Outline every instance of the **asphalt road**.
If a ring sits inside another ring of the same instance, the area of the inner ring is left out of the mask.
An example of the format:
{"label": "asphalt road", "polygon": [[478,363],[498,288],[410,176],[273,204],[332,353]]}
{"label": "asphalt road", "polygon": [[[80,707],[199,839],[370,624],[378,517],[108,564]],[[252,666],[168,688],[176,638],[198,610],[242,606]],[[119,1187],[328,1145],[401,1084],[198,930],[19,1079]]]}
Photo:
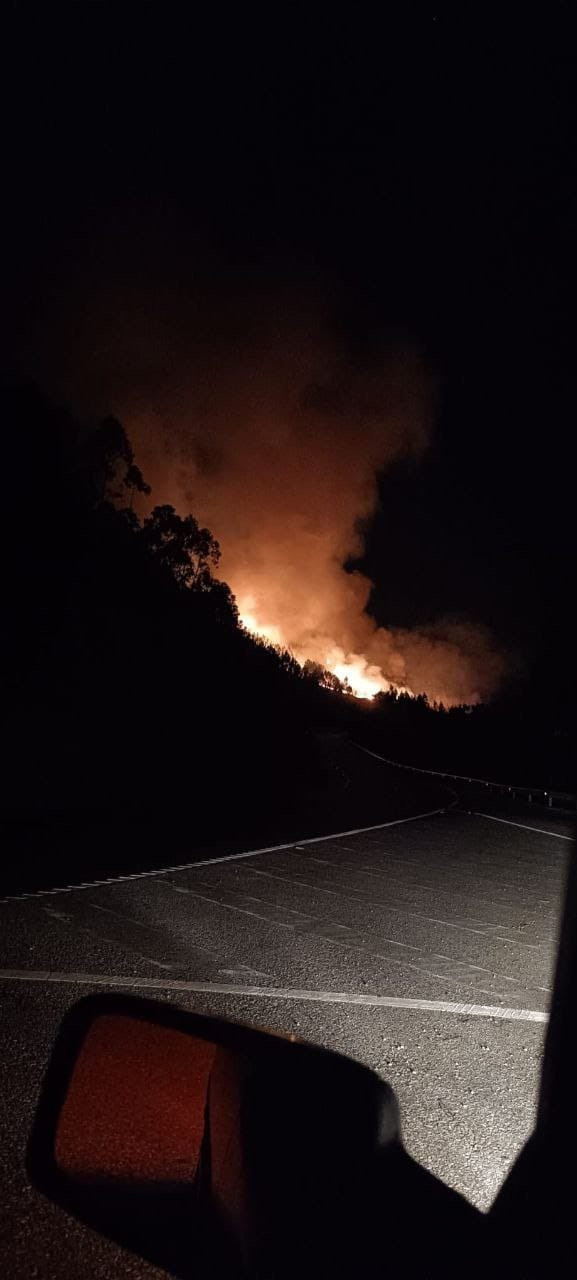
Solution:
{"label": "asphalt road", "polygon": [[117,985],[196,1009],[295,1033],[365,1061],[392,1084],[400,1101],[406,1147],[419,1161],[485,1209],[532,1126],[572,823],[542,812],[486,816],[453,810],[418,819],[173,870],[3,901],[0,984],[2,1002],[0,1196],[4,1206],[0,1246],[5,1255],[4,1273],[14,1277],[151,1277],[160,1273],[83,1229],[29,1188],[23,1169],[24,1149],[41,1080],[61,1016],[80,995]]}

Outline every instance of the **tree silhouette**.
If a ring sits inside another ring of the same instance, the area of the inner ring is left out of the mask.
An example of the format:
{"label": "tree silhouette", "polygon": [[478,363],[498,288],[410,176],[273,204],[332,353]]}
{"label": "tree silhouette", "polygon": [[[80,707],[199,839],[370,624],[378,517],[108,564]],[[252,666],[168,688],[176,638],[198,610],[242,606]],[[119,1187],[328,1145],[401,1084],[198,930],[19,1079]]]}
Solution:
{"label": "tree silhouette", "polygon": [[130,508],[132,508],[135,493],[138,492],[147,495],[151,494],[151,487],[144,480],[142,473],[136,464],[133,461],[128,467],[122,481],[124,488],[128,490],[130,495]]}
{"label": "tree silhouette", "polygon": [[348,679],[341,680],[337,675],[323,667],[321,663],[315,662],[307,658],[304,665],[304,673],[306,677],[321,687],[329,690],[335,693],[351,693],[351,687]]}
{"label": "tree silhouette", "polygon": [[181,518],[171,505],[165,504],[154,508],[150,515],[145,519],[139,536],[150,555],[169,571],[179,586],[205,591],[210,590],[213,584],[213,573],[220,559],[220,546],[207,528],[201,528],[191,514]]}
{"label": "tree silhouette", "polygon": [[132,507],[135,491],[149,496],[151,491],[134,459],[134,454],[124,428],[116,418],[109,416],[102,420],[84,442],[78,453],[77,470],[85,472],[94,505],[107,501],[122,507],[128,495]]}

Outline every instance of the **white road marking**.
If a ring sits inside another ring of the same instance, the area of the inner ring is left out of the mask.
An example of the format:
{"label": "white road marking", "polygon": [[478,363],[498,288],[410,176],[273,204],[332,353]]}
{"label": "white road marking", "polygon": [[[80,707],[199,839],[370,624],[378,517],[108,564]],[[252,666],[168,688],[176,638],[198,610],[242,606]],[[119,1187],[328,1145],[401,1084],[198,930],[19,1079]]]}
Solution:
{"label": "white road marking", "polygon": [[0,898],[0,905],[9,902],[36,899],[43,896],[60,894],[147,878],[153,878],[202,866],[259,856],[267,853],[290,850],[297,847],[387,828],[412,822],[445,813],[450,806],[445,807],[404,818],[337,833],[332,833],[312,838],[302,839],[249,851],[226,855],[172,866],[63,886],[11,895],[6,895]]}
{"label": "white road marking", "polygon": [[[283,928],[290,929],[293,927],[290,923],[272,919],[268,916],[241,906],[235,904],[224,902],[219,898],[198,892],[195,890],[187,888],[184,892],[194,898],[217,906],[223,909],[245,915],[262,920],[267,924]],[[303,913],[296,913],[308,919]]]}
{"label": "white road marking", "polygon": [[[306,888],[315,893],[323,893],[331,896],[340,897],[355,904],[366,905],[370,907],[384,907],[386,911],[408,917],[457,929],[486,937],[488,933],[495,934],[495,941],[510,942],[536,951],[554,941],[546,938],[544,942],[530,944],[518,939],[502,936],[495,932],[505,927],[491,922],[473,919],[466,924],[461,921],[450,921],[409,910],[403,905],[395,907],[394,900],[384,901],[372,898],[369,891],[347,886],[342,887],[348,891],[330,889],[290,877],[286,877],[273,873],[250,869],[251,874],[263,878],[278,880],[293,886]],[[483,926],[479,928],[472,927],[476,924]],[[186,893],[188,890],[177,890]]]}
{"label": "white road marking", "polygon": [[502,823],[537,833],[546,835],[560,840],[572,842],[573,837],[564,835],[559,833],[523,824],[477,811],[473,811],[473,816],[478,816],[493,821]]}
{"label": "white road marking", "polygon": [[[420,870],[430,871],[444,875],[448,872],[459,871],[462,876],[462,886],[460,890],[466,897],[471,897],[471,885],[474,895],[479,887],[486,891],[492,885],[496,885],[500,892],[503,888],[510,889],[515,893],[515,901],[518,901],[519,883],[504,881],[497,874],[489,876],[484,875],[480,878],[474,874],[477,864],[468,871],[466,864],[458,865],[456,858],[452,865],[447,862],[444,866],[438,862],[420,863]],[[402,860],[382,857],[378,863],[340,862],[334,866],[345,866],[359,871],[366,875],[379,877],[389,882],[396,876],[390,877],[384,870],[377,870],[377,867],[386,867],[390,864],[402,866]],[[429,892],[433,888],[437,893],[441,892],[438,881],[434,886],[417,881],[410,881],[403,877],[402,882],[410,887],[421,888]],[[540,904],[550,906],[552,899],[536,897],[531,891],[532,900]],[[523,888],[527,887],[528,874],[523,871]],[[495,898],[479,900],[493,902]],[[311,857],[310,861],[322,861]],[[479,866],[490,864],[478,863]],[[456,892],[452,887],[451,894]]]}
{"label": "white road marking", "polygon": [[228,983],[209,983],[173,979],[135,978],[77,972],[66,973],[43,971],[0,970],[0,981],[10,981],[66,985],[89,985],[133,989],[179,991],[203,994],[220,994],[246,997],[356,1005],[381,1008],[393,1008],[507,1020],[546,1023],[549,1016],[545,1011],[424,999],[301,989],[244,986]]}
{"label": "white road marking", "polygon": [[[281,908],[285,912],[300,916],[300,922],[304,921],[311,926],[307,931],[319,939],[332,945],[365,951],[372,955],[383,955],[373,950],[373,943],[361,933],[359,928],[328,919],[319,918],[288,908]],[[428,950],[421,947],[396,940],[386,936],[379,940],[390,947],[412,952],[427,959],[431,957],[435,961],[441,960],[453,967],[490,974],[492,970],[469,961]],[[298,929],[299,920],[293,923],[271,917],[232,903],[226,903],[217,898],[190,889],[186,891],[192,896],[212,903],[219,907],[263,920],[269,926],[292,930]],[[389,956],[389,961],[438,977],[442,976],[419,965],[414,965]],[[466,985],[468,974],[453,977],[445,975],[446,980]],[[518,985],[518,979],[499,973],[498,978],[503,982]],[[350,934],[352,938],[330,936],[336,928]],[[538,986],[537,989],[548,993],[550,988]]]}
{"label": "white road marking", "polygon": [[[315,882],[250,868],[251,874],[308,889],[314,893],[323,893],[342,897],[349,901],[366,902],[370,905],[380,906],[422,919],[437,919],[406,909],[405,905],[394,907],[391,899],[386,902],[371,897],[369,890],[341,884],[339,888],[328,888]],[[350,864],[341,864],[368,875],[384,880],[394,891],[419,889],[439,896],[439,888],[435,885],[425,885],[419,882],[408,882],[398,879],[390,878],[383,873],[367,871],[361,866]],[[483,905],[498,906],[508,906],[507,899],[481,898],[475,895],[474,901]],[[486,921],[476,921],[484,926],[484,933],[487,929],[498,930],[506,926]],[[521,944],[536,949],[553,942],[549,937],[535,944]],[[462,889],[453,891],[453,896],[464,897],[470,902],[471,894]],[[526,913],[532,921],[542,921],[542,915]],[[307,858],[306,862],[324,863],[324,860]],[[504,941],[520,942],[520,939],[511,939],[507,937]],[[539,903],[548,904],[548,900],[535,899]],[[451,922],[438,919],[437,922],[451,925]],[[331,879],[331,885],[339,885],[338,881]],[[450,927],[464,927],[460,922]],[[335,866],[339,864],[327,863],[326,865]]]}
{"label": "white road marking", "polygon": [[[511,883],[502,881],[496,876],[486,877],[481,880],[474,875],[472,865],[469,874],[465,867],[459,867],[456,859],[446,864],[418,862],[409,858],[397,859],[384,853],[378,864],[380,868],[390,866],[416,866],[420,872],[430,870],[443,874],[457,870],[461,875],[465,872],[464,884],[450,887],[451,896],[457,895],[470,897],[472,884],[474,896],[481,902],[495,902],[494,898],[477,898],[477,888],[488,889],[489,884],[497,884],[500,893],[502,887],[509,888],[515,892],[514,902],[518,901],[519,886]],[[306,863],[322,864],[339,870],[344,867],[366,875],[383,879],[388,883],[395,880],[394,871],[392,877],[385,871],[376,869],[376,864],[372,863],[346,862],[342,859],[337,863],[307,855]],[[410,880],[404,875],[400,882],[410,888],[421,889],[439,894],[443,892],[442,884]],[[535,898],[533,894],[533,900],[546,905],[550,905],[550,899]],[[502,903],[506,903],[507,899],[501,898]],[[467,883],[467,874],[470,884]]]}

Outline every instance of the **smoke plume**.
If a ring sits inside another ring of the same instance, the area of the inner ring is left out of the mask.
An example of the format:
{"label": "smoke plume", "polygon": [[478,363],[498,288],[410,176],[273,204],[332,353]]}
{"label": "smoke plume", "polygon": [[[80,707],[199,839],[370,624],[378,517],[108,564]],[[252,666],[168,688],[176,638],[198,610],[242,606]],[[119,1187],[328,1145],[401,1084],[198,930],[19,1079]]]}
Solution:
{"label": "smoke plume", "polygon": [[220,357],[212,350],[197,352],[175,386],[168,383],[137,397],[125,389],[119,411],[135,446],[139,462],[153,486],[154,502],[170,502],[183,512],[190,510],[214,531],[222,547],[221,573],[235,594],[243,622],[250,629],[290,649],[300,661],[314,660],[349,682],[355,692],[367,697],[392,685],[450,704],[481,701],[493,691],[503,668],[487,630],[469,623],[440,620],[424,631],[378,629],[365,611],[371,588],[368,578],[344,568],[345,561],[363,552],[362,525],[375,509],[377,472],[397,457],[422,454],[430,439],[434,403],[433,385],[416,351],[401,343],[364,362],[348,359],[338,343],[323,337],[316,325],[277,323],[239,330]]}
{"label": "smoke plume", "polygon": [[[397,458],[422,455],[432,436],[435,386],[417,351],[404,341],[384,341],[380,350],[353,354],[320,317],[321,307],[295,290],[256,294],[225,280],[213,287],[210,260],[196,277],[179,276],[177,247],[183,244],[172,224],[162,244],[175,247],[174,260],[158,259],[158,228],[120,240],[90,237],[91,255],[81,243],[75,254],[82,267],[67,283],[66,298],[43,316],[44,352],[54,387],[54,369],[59,367],[59,386],[79,408],[118,415],[131,438],[139,465],[153,487],[153,503],[172,503],[182,514],[191,511],[219,540],[222,550],[221,573],[233,590],[246,626],[291,649],[299,660],[312,659],[349,681],[355,692],[369,696],[392,685],[450,704],[483,700],[497,687],[504,665],[486,629],[462,620],[438,619],[428,628],[408,631],[378,628],[364,610],[372,587],[368,579],[343,567],[363,550],[362,527],[376,507],[378,471]],[[141,265],[150,239],[151,264],[144,280]],[[391,544],[390,561],[403,551]]]}

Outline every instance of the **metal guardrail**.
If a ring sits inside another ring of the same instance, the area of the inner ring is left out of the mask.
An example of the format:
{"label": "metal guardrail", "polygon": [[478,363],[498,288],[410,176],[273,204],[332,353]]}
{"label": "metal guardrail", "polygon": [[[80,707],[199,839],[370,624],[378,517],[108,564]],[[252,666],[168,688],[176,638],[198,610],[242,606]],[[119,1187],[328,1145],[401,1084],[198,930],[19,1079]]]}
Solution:
{"label": "metal guardrail", "polygon": [[355,742],[359,749],[391,766],[431,776],[478,785],[512,799],[521,798],[530,803],[542,804],[551,809],[556,808],[568,810],[575,810],[577,806],[577,797],[573,794],[554,789],[545,789],[541,787],[529,787],[503,783],[464,775],[456,775],[447,771],[431,770],[389,759]]}

